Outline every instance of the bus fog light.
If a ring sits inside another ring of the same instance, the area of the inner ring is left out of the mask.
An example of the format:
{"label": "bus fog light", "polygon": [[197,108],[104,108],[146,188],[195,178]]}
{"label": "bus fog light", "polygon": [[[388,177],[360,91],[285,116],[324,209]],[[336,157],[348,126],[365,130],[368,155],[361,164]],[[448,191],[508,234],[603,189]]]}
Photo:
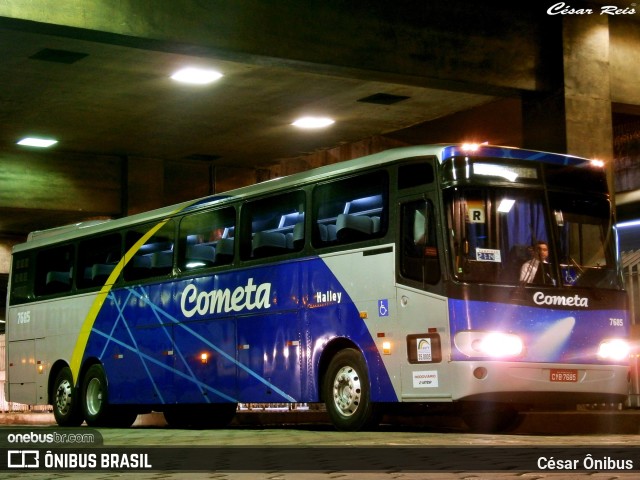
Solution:
{"label": "bus fog light", "polygon": [[598,357],[603,359],[617,361],[625,360],[629,357],[630,349],[629,345],[624,339],[606,339],[599,344]]}
{"label": "bus fog light", "polygon": [[523,350],[523,344],[521,339],[517,335],[501,333],[502,332],[491,332],[482,339],[480,346],[481,351],[492,357],[507,357],[520,355]]}
{"label": "bus fog light", "polygon": [[503,358],[520,356],[524,351],[524,344],[521,338],[516,334],[500,332],[468,331],[461,331],[456,334],[454,338],[454,342],[456,346],[461,352],[470,357],[480,357]]}
{"label": "bus fog light", "polygon": [[486,378],[488,373],[487,369],[484,367],[479,367],[475,369],[474,369],[473,373],[474,377],[480,380]]}

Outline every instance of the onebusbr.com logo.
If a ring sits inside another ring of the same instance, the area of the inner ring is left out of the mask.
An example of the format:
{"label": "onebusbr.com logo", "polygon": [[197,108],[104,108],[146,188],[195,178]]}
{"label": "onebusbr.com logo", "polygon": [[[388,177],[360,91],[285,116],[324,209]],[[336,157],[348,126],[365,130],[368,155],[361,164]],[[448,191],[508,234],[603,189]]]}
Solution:
{"label": "onebusbr.com logo", "polygon": [[9,433],[6,435],[7,443],[12,444],[81,444],[98,445],[102,444],[102,437],[98,432],[84,433],[78,433],[70,432],[66,433],[52,432],[32,432],[23,432]]}

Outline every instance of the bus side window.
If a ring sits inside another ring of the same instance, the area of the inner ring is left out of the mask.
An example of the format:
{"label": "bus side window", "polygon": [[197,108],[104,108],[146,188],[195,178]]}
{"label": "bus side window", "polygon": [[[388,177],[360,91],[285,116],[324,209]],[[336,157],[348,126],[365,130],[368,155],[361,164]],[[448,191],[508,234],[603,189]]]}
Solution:
{"label": "bus side window", "polygon": [[71,290],[73,273],[74,247],[71,244],[43,250],[37,254],[36,260],[35,295],[45,295],[68,292]]}
{"label": "bus side window", "polygon": [[[174,237],[175,225],[173,221],[169,221],[164,225],[141,246],[135,251],[133,256],[124,268],[124,277],[126,281],[139,280],[153,277],[169,275],[172,271],[173,267]],[[154,225],[150,224],[134,228],[126,233],[125,242],[125,251],[129,251]]]}
{"label": "bus side window", "polygon": [[398,189],[402,190],[420,186],[427,185],[434,182],[435,176],[433,166],[425,161],[418,163],[413,163],[405,165],[401,165],[398,170]]}
{"label": "bus side window", "polygon": [[314,214],[312,223],[313,227],[313,246],[318,247],[324,247],[339,244],[345,244],[379,238],[386,234],[388,222],[387,194],[388,186],[388,178],[386,172],[381,171],[332,182],[316,187],[313,193]]}
{"label": "bus side window", "polygon": [[88,239],[80,243],[78,253],[78,273],[76,281],[77,288],[83,288],[98,287],[104,285],[118,263],[122,256],[121,247],[121,235],[117,233],[100,237]]}
{"label": "bus side window", "polygon": [[28,300],[31,292],[31,277],[30,273],[31,269],[31,255],[28,253],[16,254],[13,257],[13,263],[11,273],[11,281],[10,304],[15,304],[24,302]]}
{"label": "bus side window", "polygon": [[213,266],[226,265],[232,263],[234,255],[235,211],[232,206],[219,210],[209,211],[201,213],[190,214],[181,219],[179,240],[180,250],[178,263],[182,271],[192,271]]}
{"label": "bus side window", "polygon": [[242,209],[242,222],[245,233],[241,247],[241,255],[243,260],[268,257],[299,251],[304,247],[305,192],[297,191],[279,195],[272,197],[249,202]]}
{"label": "bus side window", "polygon": [[419,200],[402,205],[401,212],[401,250],[400,273],[404,278],[417,281],[423,284],[437,284],[441,275],[436,238],[436,231],[434,219],[433,204],[429,201]]}

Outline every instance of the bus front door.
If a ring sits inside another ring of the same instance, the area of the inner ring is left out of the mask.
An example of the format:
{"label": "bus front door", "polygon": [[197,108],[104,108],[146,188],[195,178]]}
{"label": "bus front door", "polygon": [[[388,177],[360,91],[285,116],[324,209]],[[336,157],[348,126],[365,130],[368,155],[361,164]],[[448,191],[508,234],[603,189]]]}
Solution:
{"label": "bus front door", "polygon": [[448,357],[449,334],[446,297],[440,294],[441,277],[436,216],[434,212],[434,202],[423,197],[408,198],[399,204],[400,233],[397,260],[397,299],[399,328],[400,336],[406,347],[406,355],[401,366],[402,390],[401,394],[403,401],[427,402],[436,401],[446,401],[451,399],[451,384],[446,372]]}

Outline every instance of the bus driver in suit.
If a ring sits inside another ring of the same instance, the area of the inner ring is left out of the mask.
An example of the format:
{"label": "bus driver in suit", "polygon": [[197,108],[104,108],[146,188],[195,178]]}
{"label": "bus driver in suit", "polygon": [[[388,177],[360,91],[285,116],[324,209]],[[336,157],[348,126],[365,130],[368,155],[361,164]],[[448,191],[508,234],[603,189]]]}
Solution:
{"label": "bus driver in suit", "polygon": [[550,275],[549,262],[548,264],[549,251],[548,244],[543,241],[537,241],[533,247],[533,258],[525,262],[522,266],[520,272],[520,283],[551,284],[555,283]]}

